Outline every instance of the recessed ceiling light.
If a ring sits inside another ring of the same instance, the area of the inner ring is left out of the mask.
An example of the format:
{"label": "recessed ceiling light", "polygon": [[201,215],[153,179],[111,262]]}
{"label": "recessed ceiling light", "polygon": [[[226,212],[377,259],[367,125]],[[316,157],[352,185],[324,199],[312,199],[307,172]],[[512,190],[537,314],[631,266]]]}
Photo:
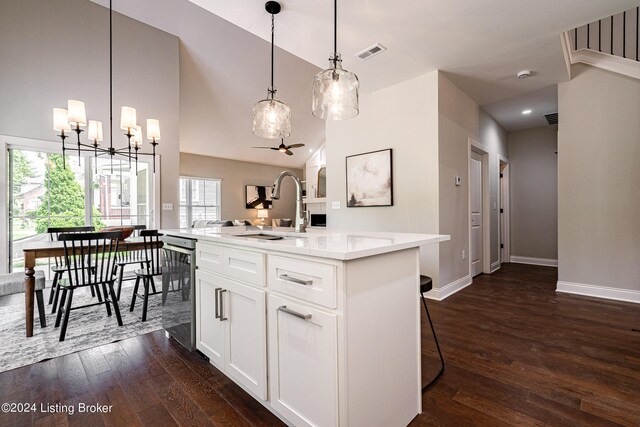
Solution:
{"label": "recessed ceiling light", "polygon": [[527,115],[532,113],[532,110],[530,109],[526,109],[522,111],[523,116],[524,115]]}

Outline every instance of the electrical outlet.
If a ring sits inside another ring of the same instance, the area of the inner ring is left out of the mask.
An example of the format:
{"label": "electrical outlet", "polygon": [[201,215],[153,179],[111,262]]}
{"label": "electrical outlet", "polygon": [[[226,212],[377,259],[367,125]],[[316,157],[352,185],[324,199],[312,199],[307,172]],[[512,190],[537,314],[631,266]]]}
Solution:
{"label": "electrical outlet", "polygon": [[341,205],[341,202],[339,201],[332,201],[331,206],[332,209],[340,209]]}
{"label": "electrical outlet", "polygon": [[456,176],[455,179],[455,185],[457,186],[461,186],[461,178],[460,176]]}
{"label": "electrical outlet", "polygon": [[462,260],[465,260],[466,258],[466,250],[462,250]]}
{"label": "electrical outlet", "polygon": [[165,211],[172,211],[173,209],[173,203],[163,203],[162,206],[162,210]]}

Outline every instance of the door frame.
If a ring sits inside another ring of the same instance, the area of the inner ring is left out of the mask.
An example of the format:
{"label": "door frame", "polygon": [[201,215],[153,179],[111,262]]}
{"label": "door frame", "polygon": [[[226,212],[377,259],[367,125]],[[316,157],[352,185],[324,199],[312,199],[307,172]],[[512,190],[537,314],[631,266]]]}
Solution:
{"label": "door frame", "polygon": [[491,274],[490,229],[490,203],[489,166],[489,149],[473,138],[468,138],[467,173],[469,180],[467,187],[467,206],[468,242],[468,268],[469,276],[471,276],[471,228],[470,224],[471,212],[471,185],[470,181],[471,173],[471,155],[472,151],[480,155],[482,164],[482,228],[483,226],[482,235],[483,240],[482,245],[482,273],[487,274]]}
{"label": "door frame", "polygon": [[[503,208],[503,213],[499,215],[499,234],[498,244],[499,264],[498,268],[504,263],[510,262],[510,177],[510,167],[508,159],[498,154],[498,173],[504,175],[500,179],[498,188],[499,194],[498,198],[501,210]],[[500,244],[504,244],[504,248],[500,248]]]}

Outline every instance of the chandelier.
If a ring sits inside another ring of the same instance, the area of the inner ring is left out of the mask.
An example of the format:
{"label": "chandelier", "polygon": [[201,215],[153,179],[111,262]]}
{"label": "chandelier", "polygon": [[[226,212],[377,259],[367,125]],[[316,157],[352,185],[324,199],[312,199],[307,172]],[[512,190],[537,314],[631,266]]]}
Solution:
{"label": "chandelier", "polygon": [[[156,148],[160,139],[160,130],[159,119],[146,119],[146,136],[152,147],[152,153],[145,153],[140,151],[143,145],[142,128],[137,123],[137,114],[135,108],[123,106],[121,110],[120,128],[126,131],[128,146],[117,149],[113,146],[113,17],[112,0],[109,0],[109,62],[110,66],[109,77],[109,105],[110,117],[109,122],[110,138],[108,147],[103,147],[98,143],[103,141],[103,129],[101,121],[93,120],[87,121],[85,106],[84,102],[77,100],[68,100],[67,109],[59,108],[53,108],[53,130],[60,132],[59,136],[62,143],[63,164],[66,168],[65,155],[66,150],[77,151],[79,158],[82,152],[92,152],[97,160],[97,156],[106,155],[110,157],[113,171],[113,157],[118,156],[128,159],[130,168],[132,160],[136,163],[136,176],[138,172],[138,155],[153,156],[153,173],[156,173]],[[69,136],[64,132],[75,132],[77,137],[76,146],[72,148],[65,145],[65,141]],[[87,136],[90,144],[81,142],[80,136],[88,124]]]}
{"label": "chandelier", "polygon": [[291,133],[291,125],[290,121],[291,113],[290,107],[286,104],[275,98],[276,90],[274,87],[274,16],[280,12],[281,8],[280,4],[275,1],[268,1],[265,5],[266,11],[271,14],[271,84],[268,90],[268,95],[266,99],[261,100],[254,105],[253,133],[257,136],[269,139],[277,139],[289,137]]}

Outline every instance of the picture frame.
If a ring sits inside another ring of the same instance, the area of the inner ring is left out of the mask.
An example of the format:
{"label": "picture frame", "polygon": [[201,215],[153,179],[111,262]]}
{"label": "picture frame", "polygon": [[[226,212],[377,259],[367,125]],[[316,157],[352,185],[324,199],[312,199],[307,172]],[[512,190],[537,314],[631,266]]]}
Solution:
{"label": "picture frame", "polygon": [[245,195],[246,209],[272,209],[273,205],[272,192],[272,186],[245,185]]}
{"label": "picture frame", "polygon": [[363,153],[346,157],[346,185],[347,207],[370,207],[393,206],[393,181],[392,158],[392,149],[385,149]]}

